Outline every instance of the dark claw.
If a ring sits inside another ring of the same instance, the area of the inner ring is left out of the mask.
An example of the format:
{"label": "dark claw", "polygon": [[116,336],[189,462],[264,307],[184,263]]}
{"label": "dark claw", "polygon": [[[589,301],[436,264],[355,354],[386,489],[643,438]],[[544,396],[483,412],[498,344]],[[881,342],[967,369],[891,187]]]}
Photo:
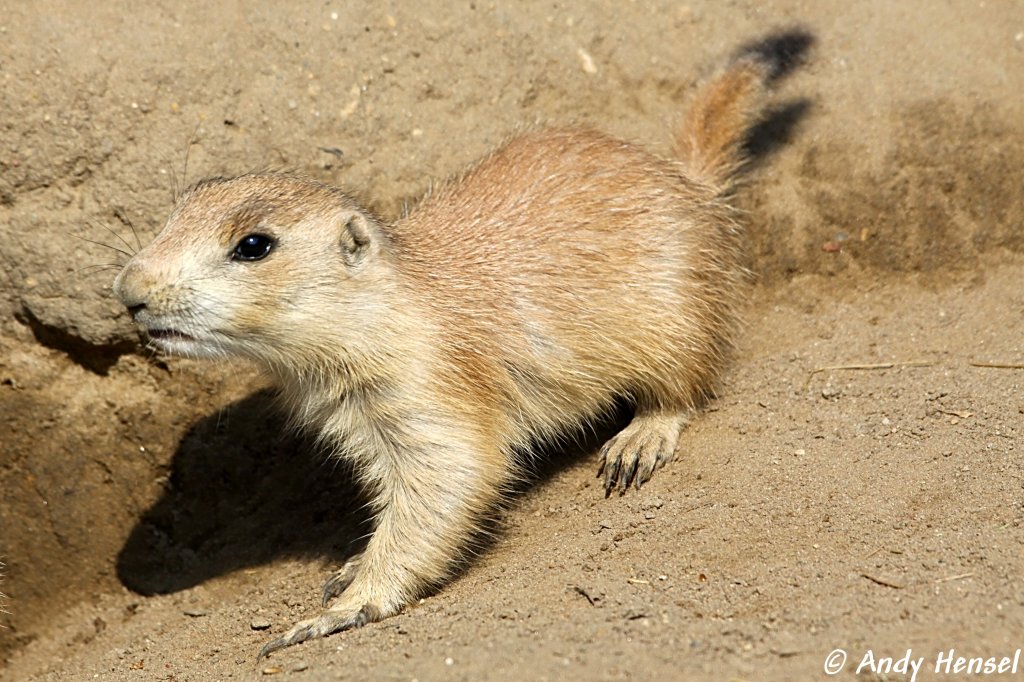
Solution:
{"label": "dark claw", "polygon": [[337,571],[328,578],[324,585],[322,593],[322,606],[326,607],[329,601],[343,593],[351,583],[357,572],[359,562],[358,558],[352,558],[341,569]]}
{"label": "dark claw", "polygon": [[653,466],[644,465],[644,467],[638,470],[635,480],[635,486],[638,492],[642,487],[653,475]]}
{"label": "dark claw", "polygon": [[651,478],[654,472],[659,467],[659,462],[664,463],[663,453],[667,450],[667,442],[663,437],[659,443],[656,456],[651,464],[646,464],[641,468],[638,469],[635,480],[636,488],[639,491],[643,485]]}
{"label": "dark claw", "polygon": [[295,627],[287,634],[264,645],[258,654],[257,662],[261,660],[268,655],[281,649],[316,638],[323,637],[338,632],[362,626],[368,623],[380,620],[382,614],[376,607],[370,604],[364,604],[354,616],[342,617],[336,612],[327,611],[317,618]]}
{"label": "dark claw", "polygon": [[617,457],[609,466],[608,464],[605,474],[605,497],[608,498],[615,487],[621,466],[621,458]]}
{"label": "dark claw", "polygon": [[268,655],[281,649],[306,641],[315,637],[313,624],[304,627],[298,630],[295,630],[286,635],[269,642],[261,648],[256,661],[258,662]]}
{"label": "dark claw", "polygon": [[640,457],[634,457],[628,469],[624,469],[620,478],[620,496],[625,494],[636,474],[639,465]]}

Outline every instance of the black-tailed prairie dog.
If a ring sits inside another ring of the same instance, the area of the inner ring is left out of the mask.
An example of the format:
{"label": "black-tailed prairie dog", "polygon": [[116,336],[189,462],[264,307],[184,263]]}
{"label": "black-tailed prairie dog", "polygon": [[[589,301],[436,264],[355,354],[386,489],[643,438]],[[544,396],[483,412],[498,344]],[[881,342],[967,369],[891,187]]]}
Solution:
{"label": "black-tailed prairie dog", "polygon": [[697,92],[675,137],[675,157],[666,159],[593,130],[572,127],[538,130],[517,136],[426,196],[414,210],[393,223],[382,222],[336,188],[298,177],[262,173],[200,181],[183,194],[156,239],[130,259],[113,288],[157,349],[204,358],[246,357],[266,367],[296,423],[317,433],[335,457],[348,461],[371,498],[375,529],[362,552],[329,579],[323,591],[326,610],[263,647],[262,655],[292,644],[391,616],[444,581],[470,548],[474,536],[537,446],[578,432],[625,401],[636,410],[631,422],[601,449],[599,466],[606,493],[642,485],[671,458],[690,414],[710,393],[735,332],[736,311],[748,275],[741,262],[741,229],[729,199],[747,135],[761,113],[765,85],[780,73],[783,61],[810,43],[807,34],[791,31],[744,51]]}

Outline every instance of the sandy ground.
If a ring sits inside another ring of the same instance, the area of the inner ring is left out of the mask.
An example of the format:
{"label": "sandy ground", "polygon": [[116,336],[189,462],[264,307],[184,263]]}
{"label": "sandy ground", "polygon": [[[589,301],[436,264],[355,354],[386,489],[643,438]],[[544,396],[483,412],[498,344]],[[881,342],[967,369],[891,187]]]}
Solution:
{"label": "sandy ground", "polygon": [[[673,2],[447,3],[171,4],[9,3],[0,14],[0,320],[0,557],[6,564],[0,625],[0,677],[6,680],[431,679],[824,679],[827,662],[849,680],[868,656],[921,659],[920,679],[935,679],[948,655],[1011,660],[1024,643],[1024,592],[1020,590],[1024,501],[1024,94],[1024,13],[1017,2]],[[694,83],[738,46],[777,27],[806,26],[818,39],[805,65],[780,86],[772,125],[739,201],[748,214],[750,265],[757,274],[741,344],[717,399],[684,434],[677,460],[639,493],[605,500],[594,476],[596,441],[557,455],[511,503],[495,541],[450,585],[390,620],[254,660],[261,644],[317,610],[318,587],[365,530],[358,491],[276,415],[256,372],[148,356],[108,288],[123,255],[92,242],[130,250],[160,229],[174,187],[203,176],[269,167],[296,170],[348,188],[389,217],[523,124],[579,121],[665,151],[669,127]],[[864,667],[863,679],[909,679],[897,671]]]}

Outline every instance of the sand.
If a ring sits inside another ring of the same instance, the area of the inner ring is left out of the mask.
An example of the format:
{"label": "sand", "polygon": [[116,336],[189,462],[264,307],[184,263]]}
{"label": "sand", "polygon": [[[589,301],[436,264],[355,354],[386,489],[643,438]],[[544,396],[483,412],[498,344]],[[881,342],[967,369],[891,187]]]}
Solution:
{"label": "sand", "polygon": [[[600,679],[765,680],[824,679],[829,664],[845,679],[920,660],[922,680],[954,669],[956,656],[1001,660],[1024,646],[1024,593],[1020,590],[1024,511],[1024,13],[1017,2],[618,2],[502,3],[425,1],[417,3],[10,3],[0,18],[0,437],[0,558],[6,564],[0,625],[0,675],[4,680],[451,679]],[[744,333],[718,396],[684,433],[676,460],[640,492],[605,499],[595,477],[597,441],[554,456],[512,501],[493,542],[451,583],[395,618],[255,660],[260,645],[318,609],[319,587],[366,529],[358,491],[312,444],[287,430],[256,369],[154,357],[145,350],[109,288],[119,263],[163,225],[175,189],[200,177],[266,168],[297,171],[347,188],[382,215],[392,216],[521,126],[549,123],[589,124],[667,153],[671,128],[695,83],[745,42],[790,26],[804,26],[818,39],[804,64],[778,87],[772,119],[738,200],[745,212],[753,284]]]}

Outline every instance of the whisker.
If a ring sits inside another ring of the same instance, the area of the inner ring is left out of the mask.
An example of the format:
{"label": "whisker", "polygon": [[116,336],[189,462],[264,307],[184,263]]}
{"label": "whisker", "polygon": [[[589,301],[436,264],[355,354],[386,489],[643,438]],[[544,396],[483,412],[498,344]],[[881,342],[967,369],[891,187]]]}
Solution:
{"label": "whisker", "polygon": [[88,218],[87,221],[91,225],[105,230],[119,240],[131,251],[131,255],[135,255],[136,249],[130,243],[114,230],[101,223],[98,223]]}
{"label": "whisker", "polygon": [[133,222],[125,216],[129,227],[131,229],[137,244],[138,244],[138,250],[142,250],[142,244],[138,232],[134,226]]}
{"label": "whisker", "polygon": [[87,266],[73,270],[73,274],[78,274],[90,270],[121,269],[125,266],[121,264],[113,263],[105,263],[103,264],[96,264]]}
{"label": "whisker", "polygon": [[165,166],[164,171],[169,177],[170,184],[171,202],[173,204],[177,203],[179,195],[178,178],[176,173],[174,170],[174,164],[165,156],[164,161]]}
{"label": "whisker", "polygon": [[182,187],[188,187],[188,182],[187,172],[191,148],[196,142],[201,123],[202,122],[197,122],[190,137],[186,147],[183,166],[182,179]]}
{"label": "whisker", "polygon": [[132,221],[121,207],[116,207],[114,211],[116,217],[124,223],[131,229],[137,245],[137,251],[142,249],[142,245],[140,237]]}
{"label": "whisker", "polygon": [[129,258],[133,257],[133,254],[119,248],[106,243],[79,236],[80,235],[72,235],[81,240],[113,250]]}

